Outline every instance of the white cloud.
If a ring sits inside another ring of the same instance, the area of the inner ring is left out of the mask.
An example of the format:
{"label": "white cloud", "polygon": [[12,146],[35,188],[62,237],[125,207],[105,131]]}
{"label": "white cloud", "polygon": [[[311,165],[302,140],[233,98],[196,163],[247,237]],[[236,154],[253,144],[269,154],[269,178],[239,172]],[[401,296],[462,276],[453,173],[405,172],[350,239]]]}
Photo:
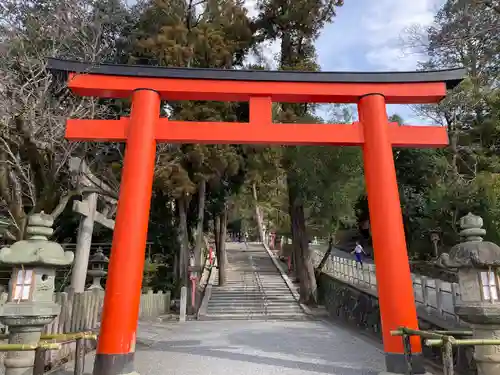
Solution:
{"label": "white cloud", "polygon": [[400,42],[400,38],[406,29],[414,25],[427,26],[432,24],[437,10],[442,4],[444,0],[380,0],[376,2],[371,1],[362,18],[363,29],[365,30],[365,42],[367,46],[366,58],[368,62],[383,69],[392,70],[414,70],[418,61],[422,59],[423,55],[405,53]]}
{"label": "white cloud", "polygon": [[254,17],[257,16],[258,13],[257,8],[257,0],[245,0],[244,3],[244,5],[248,12],[248,16],[250,17]]}
{"label": "white cloud", "polygon": [[384,70],[399,71],[414,71],[418,62],[423,57],[422,55],[408,54],[404,53],[404,51],[399,48],[389,45],[385,45],[369,50],[366,54],[366,58],[368,62]]}
{"label": "white cloud", "polygon": [[[259,46],[259,54],[261,57],[261,59],[258,58],[256,54],[252,53],[246,58],[245,63],[250,64],[261,64],[265,66],[269,69],[277,69],[278,66],[277,61],[277,57],[279,56],[280,46],[280,39],[272,41],[267,41],[263,43]],[[248,12],[248,17],[253,18],[258,15],[257,4],[257,0],[245,0],[244,5]]]}

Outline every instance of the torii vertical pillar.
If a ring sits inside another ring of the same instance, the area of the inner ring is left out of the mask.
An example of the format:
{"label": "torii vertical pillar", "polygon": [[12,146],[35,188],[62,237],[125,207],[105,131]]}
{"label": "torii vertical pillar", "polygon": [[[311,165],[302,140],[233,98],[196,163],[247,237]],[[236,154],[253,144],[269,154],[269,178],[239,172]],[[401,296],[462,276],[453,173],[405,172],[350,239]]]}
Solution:
{"label": "torii vertical pillar", "polygon": [[115,226],[108,272],[100,333],[96,354],[93,375],[103,375],[131,374],[135,371],[133,366],[144,264],[155,161],[156,145],[156,128],[160,113],[160,95],[153,90],[141,89],[133,92],[130,124],[128,128],[127,140]]}
{"label": "torii vertical pillar", "polygon": [[[404,228],[391,141],[389,131],[385,99],[382,94],[370,94],[361,98],[358,104],[359,119],[362,124],[364,136],[363,155],[373,245],[384,349],[386,357],[386,367],[388,372],[400,374],[406,373],[407,366],[401,337],[391,336],[390,331],[402,326],[418,329],[418,323],[411,275],[405,237]],[[413,357],[413,368],[415,374],[421,374],[425,372],[421,356],[421,342],[417,336],[411,338]]]}

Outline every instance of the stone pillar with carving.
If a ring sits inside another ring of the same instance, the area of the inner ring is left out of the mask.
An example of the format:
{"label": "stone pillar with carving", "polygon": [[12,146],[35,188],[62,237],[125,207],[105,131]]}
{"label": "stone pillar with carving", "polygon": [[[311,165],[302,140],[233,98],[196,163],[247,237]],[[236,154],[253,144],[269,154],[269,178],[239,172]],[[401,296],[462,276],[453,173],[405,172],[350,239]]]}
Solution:
{"label": "stone pillar with carving", "polygon": [[[463,320],[471,325],[474,339],[500,339],[500,276],[500,247],[493,243],[484,241],[482,237],[486,234],[482,218],[470,213],[460,219],[461,234],[465,241],[453,247],[448,254],[442,254],[438,262],[443,266],[458,271],[458,277],[461,299],[455,304],[455,312]],[[478,370],[478,375],[500,375],[500,345],[477,345],[474,356]]]}
{"label": "stone pillar with carving", "polygon": [[103,250],[99,247],[96,252],[89,261],[89,269],[86,273],[93,278],[92,283],[88,290],[104,290],[101,284],[101,279],[107,275],[106,265],[109,263],[109,258],[103,254]]}
{"label": "stone pillar with carving", "polygon": [[[72,263],[74,256],[73,252],[67,252],[57,243],[48,241],[48,237],[53,234],[53,218],[42,213],[29,216],[27,231],[28,239],[14,243],[10,248],[6,247],[0,249],[0,264],[12,266],[12,274],[9,284],[8,299],[4,306],[0,316],[0,321],[9,327],[9,337],[8,342],[12,344],[25,344],[34,345],[38,343],[44,326],[52,321],[60,312],[60,305],[54,302],[55,279],[56,267],[66,266]],[[34,363],[34,351],[26,352],[8,352],[4,362],[6,375],[24,375],[31,374]]]}

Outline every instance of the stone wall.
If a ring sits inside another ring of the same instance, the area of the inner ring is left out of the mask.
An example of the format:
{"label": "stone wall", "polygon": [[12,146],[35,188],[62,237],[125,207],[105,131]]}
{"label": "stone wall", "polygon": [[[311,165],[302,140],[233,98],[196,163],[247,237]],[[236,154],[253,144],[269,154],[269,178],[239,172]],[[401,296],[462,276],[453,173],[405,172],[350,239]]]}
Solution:
{"label": "stone wall", "polygon": [[[332,319],[362,330],[382,341],[378,299],[377,295],[372,290],[361,287],[351,285],[335,278],[328,274],[322,273],[319,278],[318,283],[318,287],[320,303],[324,305]],[[458,347],[454,349],[454,356],[455,368],[458,373],[465,375],[476,375],[477,373],[473,358],[473,347]],[[428,314],[424,311],[418,311],[420,329],[425,330],[439,330],[464,329],[464,324],[458,323],[454,326],[447,322],[442,322],[435,317]],[[423,346],[423,352],[424,356],[435,365],[441,366],[441,357],[440,348],[434,348]]]}

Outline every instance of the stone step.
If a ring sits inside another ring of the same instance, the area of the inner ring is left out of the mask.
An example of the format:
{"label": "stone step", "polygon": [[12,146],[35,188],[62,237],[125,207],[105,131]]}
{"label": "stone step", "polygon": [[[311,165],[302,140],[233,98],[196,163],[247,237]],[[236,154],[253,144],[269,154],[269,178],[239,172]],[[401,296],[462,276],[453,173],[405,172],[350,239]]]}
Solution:
{"label": "stone step", "polygon": [[285,296],[291,296],[290,290],[277,291],[273,290],[250,290],[234,291],[230,291],[216,290],[212,289],[212,295],[216,295],[234,297],[241,295],[254,296],[267,296],[271,298],[279,298]]}
{"label": "stone step", "polygon": [[302,310],[278,311],[280,310],[226,310],[222,311],[217,310],[213,311],[207,311],[207,315],[211,316],[226,315],[233,315],[237,316],[246,315],[268,315],[287,316],[291,315],[295,316],[304,314]]}
{"label": "stone step", "polygon": [[269,314],[273,313],[280,314],[302,314],[304,313],[301,308],[289,309],[276,309],[278,308],[273,309],[269,308],[265,309],[261,306],[257,306],[254,308],[241,308],[221,309],[213,308],[207,310],[207,314],[211,315],[238,314]]}
{"label": "stone step", "polygon": [[288,314],[295,315],[305,314],[300,308],[298,309],[264,309],[258,308],[260,309],[208,309],[206,313],[208,315],[217,316],[215,315],[235,314],[239,315],[258,314],[268,314],[290,315]]}
{"label": "stone step", "polygon": [[200,316],[200,319],[207,320],[256,319],[263,320],[303,320],[307,317],[297,302],[269,257],[264,248],[245,251],[233,249],[228,249],[227,253],[228,259],[227,279],[223,286],[218,286],[218,273],[216,273],[209,301],[204,316]]}
{"label": "stone step", "polygon": [[200,316],[200,320],[261,320],[292,321],[296,321],[311,320],[308,316],[304,314],[280,314],[277,313],[273,314],[228,314],[208,315]]}
{"label": "stone step", "polygon": [[263,301],[247,301],[246,303],[236,302],[230,303],[232,302],[216,303],[212,304],[206,307],[209,309],[214,308],[251,308],[255,307],[264,308],[264,306],[275,309],[279,308],[286,309],[300,309],[300,305],[293,303],[267,303],[267,304]]}
{"label": "stone step", "polygon": [[285,291],[279,292],[281,291],[256,291],[258,290],[252,291],[232,292],[221,290],[212,290],[212,296],[226,296],[232,298],[236,298],[240,296],[256,297],[265,296],[271,298],[278,298],[287,296],[291,296],[290,291],[289,290],[287,294]]}
{"label": "stone step", "polygon": [[261,303],[265,302],[269,304],[286,305],[286,304],[291,305],[295,305],[298,303],[293,299],[280,299],[282,300],[275,299],[253,298],[240,298],[236,299],[224,298],[215,298],[211,299],[211,303],[225,304],[238,303],[248,303],[257,302]]}
{"label": "stone step", "polygon": [[213,309],[237,308],[255,308],[253,307],[264,308],[266,305],[268,308],[279,309],[291,309],[302,310],[298,304],[266,304],[262,302],[254,302],[245,304],[239,303],[221,303],[213,304],[207,307],[208,310]]}
{"label": "stone step", "polygon": [[213,301],[213,303],[227,304],[236,303],[249,303],[253,302],[258,303],[262,303],[266,302],[267,304],[286,305],[298,305],[297,301],[293,299],[278,299],[260,298],[262,297],[256,298],[221,298],[217,297],[210,300],[210,305]]}

